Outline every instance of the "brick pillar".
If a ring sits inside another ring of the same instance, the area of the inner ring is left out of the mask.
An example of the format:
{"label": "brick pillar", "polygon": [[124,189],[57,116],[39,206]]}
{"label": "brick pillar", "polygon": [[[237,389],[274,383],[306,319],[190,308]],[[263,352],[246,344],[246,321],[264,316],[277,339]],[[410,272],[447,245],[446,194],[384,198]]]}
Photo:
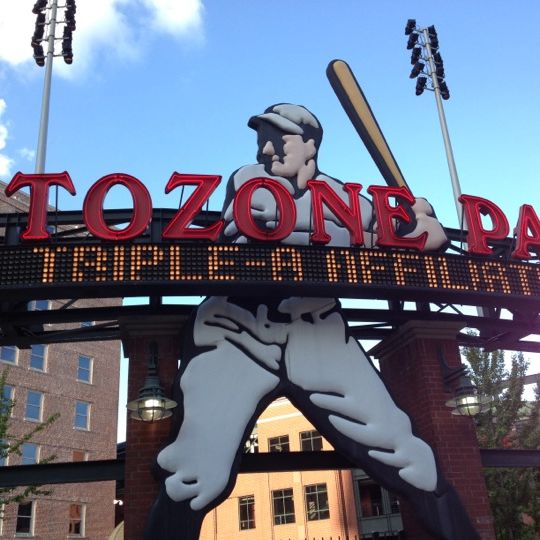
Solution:
{"label": "brick pillar", "polygon": [[[142,540],[144,527],[148,513],[159,491],[159,484],[152,475],[151,470],[159,449],[164,445],[170,434],[171,418],[151,423],[132,419],[128,415],[126,433],[124,517],[124,537],[130,540]],[[175,318],[152,319],[148,322],[137,319],[125,319],[120,321],[122,332],[122,341],[125,355],[129,358],[128,391],[128,401],[137,399],[139,390],[143,385],[146,376],[150,351],[149,344],[154,340],[158,345],[158,372],[161,384],[167,397],[172,397],[172,386],[177,370],[180,346],[180,330],[185,319]]]}
{"label": "brick pillar", "polygon": [[[463,325],[452,323],[417,321],[408,321],[371,351],[380,362],[382,376],[399,406],[410,415],[417,434],[434,449],[443,473],[449,482],[454,486],[483,540],[495,540],[492,516],[488,500],[474,424],[471,418],[451,415],[451,410],[444,403],[454,395],[445,391],[439,355],[441,350],[449,367],[458,367],[461,362],[455,336]],[[404,526],[409,538],[421,540],[433,537],[424,531],[405,503],[403,509]]]}

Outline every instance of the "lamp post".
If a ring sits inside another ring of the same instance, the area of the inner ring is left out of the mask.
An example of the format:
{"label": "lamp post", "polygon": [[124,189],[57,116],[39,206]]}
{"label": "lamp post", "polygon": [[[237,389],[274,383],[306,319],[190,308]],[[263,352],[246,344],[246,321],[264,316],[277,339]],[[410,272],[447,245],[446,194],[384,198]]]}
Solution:
{"label": "lamp post", "polygon": [[442,100],[448,100],[450,95],[445,78],[443,61],[439,51],[439,43],[436,30],[433,25],[425,28],[418,28],[415,19],[408,19],[405,29],[405,35],[409,36],[406,49],[412,50],[411,61],[413,68],[410,74],[410,78],[417,78],[416,91],[417,96],[421,95],[426,89],[434,92],[450,175],[456,209],[460,226],[467,228],[464,220],[463,209],[459,200],[461,189],[446,120]]}

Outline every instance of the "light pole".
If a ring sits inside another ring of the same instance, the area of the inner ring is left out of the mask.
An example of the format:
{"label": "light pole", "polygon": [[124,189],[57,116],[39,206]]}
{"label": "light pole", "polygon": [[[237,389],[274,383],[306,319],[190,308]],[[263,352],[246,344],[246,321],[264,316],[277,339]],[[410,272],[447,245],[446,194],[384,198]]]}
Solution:
{"label": "light pole", "polygon": [[461,189],[444,111],[442,100],[448,100],[450,96],[446,82],[443,62],[439,50],[439,44],[436,30],[433,25],[425,28],[418,28],[415,19],[408,19],[405,29],[405,35],[409,36],[406,49],[412,50],[411,58],[412,70],[409,78],[417,78],[416,95],[421,95],[426,89],[434,92],[450,175],[459,224],[466,229],[466,223],[464,222],[463,209],[459,200]]}
{"label": "light pole", "polygon": [[[46,155],[51,87],[53,62],[54,56],[63,56],[65,62],[71,65],[73,58],[71,46],[72,38],[72,33],[75,29],[75,19],[74,15],[76,10],[75,0],[65,0],[65,4],[59,7],[58,0],[37,0],[32,10],[36,17],[35,29],[31,44],[34,51],[34,58],[38,66],[45,67],[45,73],[36,159],[35,173],[40,174],[44,172]],[[63,38],[56,38],[56,25],[64,25],[64,31]],[[55,54],[55,42],[62,39],[62,54]],[[64,9],[64,20],[58,20],[58,9]],[[43,43],[47,45],[47,52],[44,53]]]}

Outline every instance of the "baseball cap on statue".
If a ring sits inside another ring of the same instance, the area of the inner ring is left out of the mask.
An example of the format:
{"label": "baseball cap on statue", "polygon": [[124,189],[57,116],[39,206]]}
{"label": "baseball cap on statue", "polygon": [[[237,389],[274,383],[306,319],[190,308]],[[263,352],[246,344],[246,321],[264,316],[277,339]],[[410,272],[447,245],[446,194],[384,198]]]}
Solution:
{"label": "baseball cap on statue", "polygon": [[286,103],[281,103],[268,107],[262,114],[251,117],[248,122],[248,126],[256,130],[262,121],[267,122],[274,125],[286,133],[302,135],[305,140],[313,138],[317,147],[321,144],[323,130],[317,118],[309,110],[302,106]]}

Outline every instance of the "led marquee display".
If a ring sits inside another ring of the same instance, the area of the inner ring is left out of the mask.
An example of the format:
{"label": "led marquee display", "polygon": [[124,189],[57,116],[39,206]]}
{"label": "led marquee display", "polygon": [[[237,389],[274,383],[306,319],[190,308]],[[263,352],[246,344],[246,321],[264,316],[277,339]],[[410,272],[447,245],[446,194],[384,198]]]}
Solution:
{"label": "led marquee display", "polygon": [[[311,296],[389,297],[399,291],[400,296],[407,299],[407,290],[425,292],[428,297],[436,297],[444,291],[450,299],[457,292],[484,298],[487,302],[517,299],[540,300],[540,266],[533,264],[449,255],[416,253],[407,251],[355,248],[334,248],[319,246],[283,246],[256,244],[227,245],[199,243],[181,243],[127,244],[118,242],[98,245],[78,244],[20,246],[0,248],[0,292],[20,296],[29,288],[53,289],[70,286],[102,288],[107,285],[124,288],[129,294],[130,286],[138,285],[137,295],[141,294],[140,284],[161,286],[174,293],[174,286],[182,287],[181,293],[216,293],[231,295],[251,294],[259,287],[294,285],[295,295],[308,291]],[[94,291],[93,296],[107,296],[105,291]]]}

